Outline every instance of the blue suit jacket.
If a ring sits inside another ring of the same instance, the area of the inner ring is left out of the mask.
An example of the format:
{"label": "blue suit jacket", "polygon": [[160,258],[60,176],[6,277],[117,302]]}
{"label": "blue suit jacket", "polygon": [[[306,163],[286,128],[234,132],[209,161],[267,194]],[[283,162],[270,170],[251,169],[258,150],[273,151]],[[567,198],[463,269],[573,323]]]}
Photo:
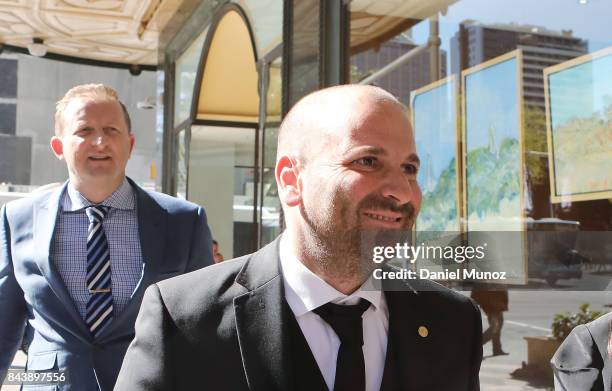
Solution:
{"label": "blue suit jacket", "polygon": [[136,193],[139,230],[144,267],[143,276],[128,305],[104,330],[98,340],[93,341],[49,255],[59,208],[60,197],[65,187],[8,203],[0,213],[0,384],[22,339],[25,321],[29,321],[35,332],[29,348],[27,366],[28,370],[67,371],[68,383],[43,388],[53,390],[112,390],[127,348],[134,335],[134,325],[145,289],[152,283],[212,264],[212,241],[204,210],[197,205],[162,194],[145,191],[130,181]]}

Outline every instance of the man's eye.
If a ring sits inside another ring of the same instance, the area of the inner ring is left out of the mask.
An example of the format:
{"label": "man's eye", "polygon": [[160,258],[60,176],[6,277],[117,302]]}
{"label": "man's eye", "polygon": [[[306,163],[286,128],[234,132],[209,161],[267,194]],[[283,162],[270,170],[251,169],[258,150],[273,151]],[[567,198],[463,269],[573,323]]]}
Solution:
{"label": "man's eye", "polygon": [[369,167],[373,167],[376,165],[377,161],[377,159],[373,157],[364,157],[354,161],[354,163],[359,165]]}
{"label": "man's eye", "polygon": [[416,175],[418,171],[418,166],[417,166],[413,164],[407,164],[403,165],[403,171],[407,174],[412,175]]}

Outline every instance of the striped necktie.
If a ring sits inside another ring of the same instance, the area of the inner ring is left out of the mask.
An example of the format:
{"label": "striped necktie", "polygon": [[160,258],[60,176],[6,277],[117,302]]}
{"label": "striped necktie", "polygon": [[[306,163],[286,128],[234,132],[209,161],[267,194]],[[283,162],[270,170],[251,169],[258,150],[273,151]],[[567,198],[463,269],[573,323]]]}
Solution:
{"label": "striped necktie", "polygon": [[111,264],[109,247],[102,223],[108,212],[108,207],[100,205],[94,205],[86,208],[86,213],[89,219],[89,223],[87,239],[87,274],[86,279],[87,287],[91,295],[88,301],[86,309],[86,323],[91,334],[94,338],[98,337],[105,326],[112,320],[113,314],[113,301],[111,289]]}

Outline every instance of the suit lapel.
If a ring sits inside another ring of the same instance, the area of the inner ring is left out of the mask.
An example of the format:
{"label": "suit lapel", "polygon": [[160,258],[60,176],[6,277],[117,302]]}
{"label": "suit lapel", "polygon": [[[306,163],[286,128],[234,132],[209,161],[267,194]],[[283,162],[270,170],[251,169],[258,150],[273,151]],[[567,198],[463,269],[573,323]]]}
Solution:
{"label": "suit lapel", "polygon": [[34,205],[33,224],[34,235],[33,236],[33,242],[38,251],[36,262],[42,274],[47,280],[52,291],[58,298],[74,321],[78,331],[75,335],[79,335],[84,339],[89,339],[89,333],[86,326],[77,310],[71,297],[58,271],[50,258],[51,247],[56,225],[61,197],[67,187],[67,181],[62,187],[52,192],[48,198],[43,199],[38,203]]}
{"label": "suit lapel", "polygon": [[[409,286],[404,286],[402,291],[397,288],[384,291],[389,311],[389,329],[386,361],[381,390],[408,389],[428,389],[428,372],[435,367],[434,356],[437,352],[433,348],[436,336],[431,329],[431,322],[428,314],[432,309],[426,309],[425,300],[421,297],[424,293],[413,289]],[[418,331],[422,326],[421,333],[427,330],[427,336],[422,336]]]}
{"label": "suit lapel", "polygon": [[[247,292],[234,299],[237,334],[246,377],[251,390],[279,390],[292,389],[294,376],[290,363],[291,357],[288,324],[290,315],[284,301],[284,290],[282,277],[279,268],[279,238],[254,255],[245,265],[235,281],[246,288]],[[431,333],[431,321],[423,292],[419,292],[407,284],[400,287],[385,287],[385,296],[389,311],[389,329],[387,355],[381,390],[428,389],[429,381],[427,375],[435,364],[435,333]],[[426,327],[429,333],[425,338],[419,334],[419,327]]]}
{"label": "suit lapel", "polygon": [[605,317],[593,323],[589,327],[589,331],[602,358],[603,364],[602,362],[603,367],[601,371],[604,384],[604,389],[608,390],[612,390],[612,365],[610,365],[612,358],[607,354],[608,350],[609,338],[612,338],[612,319],[607,314]]}
{"label": "suit lapel", "polygon": [[145,290],[154,280],[158,273],[165,254],[166,228],[167,212],[143,190],[128,178],[136,195],[137,215],[143,266],[143,274],[129,302],[123,311],[105,328],[100,336],[100,341],[104,343],[105,337],[120,338],[121,336],[133,334],[133,328]]}
{"label": "suit lapel", "polygon": [[279,252],[278,248],[279,238],[255,254],[245,265],[237,277],[235,282],[247,288],[247,293],[236,297],[234,301],[237,334],[246,377],[251,390],[283,390],[290,389],[290,380],[292,376],[289,370],[290,366],[289,337],[287,317],[288,313],[284,301],[284,290],[282,277],[279,268]]}
{"label": "suit lapel", "polygon": [[131,304],[138,293],[138,298],[141,299],[145,289],[153,282],[159,271],[165,257],[165,250],[167,237],[166,232],[168,213],[143,190],[130,180],[131,183],[136,192],[137,200],[138,225],[142,255],[144,265],[142,281],[137,288]]}

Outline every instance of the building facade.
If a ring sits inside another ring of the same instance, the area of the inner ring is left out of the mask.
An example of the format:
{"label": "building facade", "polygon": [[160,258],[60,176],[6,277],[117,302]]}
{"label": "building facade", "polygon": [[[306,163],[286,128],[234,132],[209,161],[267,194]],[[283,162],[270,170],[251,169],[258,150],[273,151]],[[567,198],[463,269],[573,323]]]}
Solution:
{"label": "building facade", "polygon": [[[50,154],[47,143],[52,132],[54,102],[72,85],[87,82],[103,82],[117,88],[134,118],[137,144],[127,172],[139,182],[207,207],[212,230],[226,258],[252,252],[277,236],[283,225],[274,176],[277,129],[284,115],[302,96],[322,87],[347,83],[382,85],[411,109],[424,159],[425,190],[435,193],[441,171],[453,177],[436,195],[457,199],[449,213],[461,221],[469,220],[470,180],[469,149],[483,147],[497,160],[508,131],[512,130],[512,186],[499,185],[521,201],[514,204],[491,199],[480,204],[517,205],[511,216],[521,221],[550,217],[579,222],[584,229],[612,229],[612,180],[600,171],[612,153],[604,142],[604,151],[582,142],[589,137],[572,137],[577,128],[606,140],[609,106],[608,54],[612,45],[612,28],[604,16],[610,13],[609,3],[589,0],[561,4],[520,0],[516,3],[469,0],[401,1],[389,0],[181,0],[144,1],[128,0],[102,6],[99,2],[75,2],[69,5],[45,0],[45,6],[29,8],[6,4],[0,26],[0,37],[8,43],[0,47],[0,131],[3,151],[0,181],[36,186],[65,180],[65,167]],[[44,42],[48,53],[41,58],[28,55],[27,47]],[[428,208],[445,203],[433,195]],[[574,194],[559,192],[565,188],[581,190]],[[55,59],[79,59],[79,65]],[[421,98],[434,99],[427,104],[419,104]],[[516,78],[509,65],[516,64]]]}
{"label": "building facade", "polygon": [[[273,172],[277,129],[282,117],[299,98],[312,91],[327,86],[346,83],[365,83],[383,86],[408,105],[415,91],[454,78],[458,87],[457,106],[460,113],[464,93],[462,85],[463,72],[515,51],[520,50],[520,151],[515,160],[522,162],[520,219],[556,218],[580,222],[585,229],[612,227],[612,205],[606,198],[583,202],[552,202],[546,112],[545,69],[612,46],[612,30],[600,15],[610,6],[594,2],[579,2],[551,8],[529,4],[476,4],[465,1],[406,2],[354,0],[244,1],[184,1],[159,36],[159,70],[164,76],[164,172],[163,190],[209,207],[211,228],[226,256],[237,256],[259,248],[278,234],[282,227],[282,215],[276,192]],[[530,6],[533,12],[529,19],[517,11]],[[588,17],[591,21],[589,29],[577,21]],[[460,163],[456,169],[460,177],[466,174]],[[468,191],[459,183],[457,191],[462,195]],[[460,142],[456,160],[461,161],[462,146]],[[570,14],[582,15],[573,19],[563,17]],[[502,140],[490,134],[489,140]]]}
{"label": "building facade", "polygon": [[523,50],[523,96],[526,105],[544,108],[545,102],[543,69],[565,62],[588,53],[588,41],[574,36],[571,30],[555,31],[536,26],[512,24],[497,24],[485,25],[472,22],[460,24],[459,31],[451,38],[451,57],[453,61],[451,67],[451,73],[458,73],[463,70],[472,67],[516,49]]}
{"label": "building facade", "polygon": [[[413,58],[405,62],[393,72],[377,80],[375,84],[390,92],[406,105],[410,102],[410,93],[432,82],[433,78],[431,74],[431,57],[429,52],[421,52]],[[419,46],[408,36],[401,34],[376,47],[351,56],[351,81],[356,82],[372,74],[411,50]],[[446,65],[447,61],[447,54],[445,50],[440,50],[440,78],[447,77]]]}

